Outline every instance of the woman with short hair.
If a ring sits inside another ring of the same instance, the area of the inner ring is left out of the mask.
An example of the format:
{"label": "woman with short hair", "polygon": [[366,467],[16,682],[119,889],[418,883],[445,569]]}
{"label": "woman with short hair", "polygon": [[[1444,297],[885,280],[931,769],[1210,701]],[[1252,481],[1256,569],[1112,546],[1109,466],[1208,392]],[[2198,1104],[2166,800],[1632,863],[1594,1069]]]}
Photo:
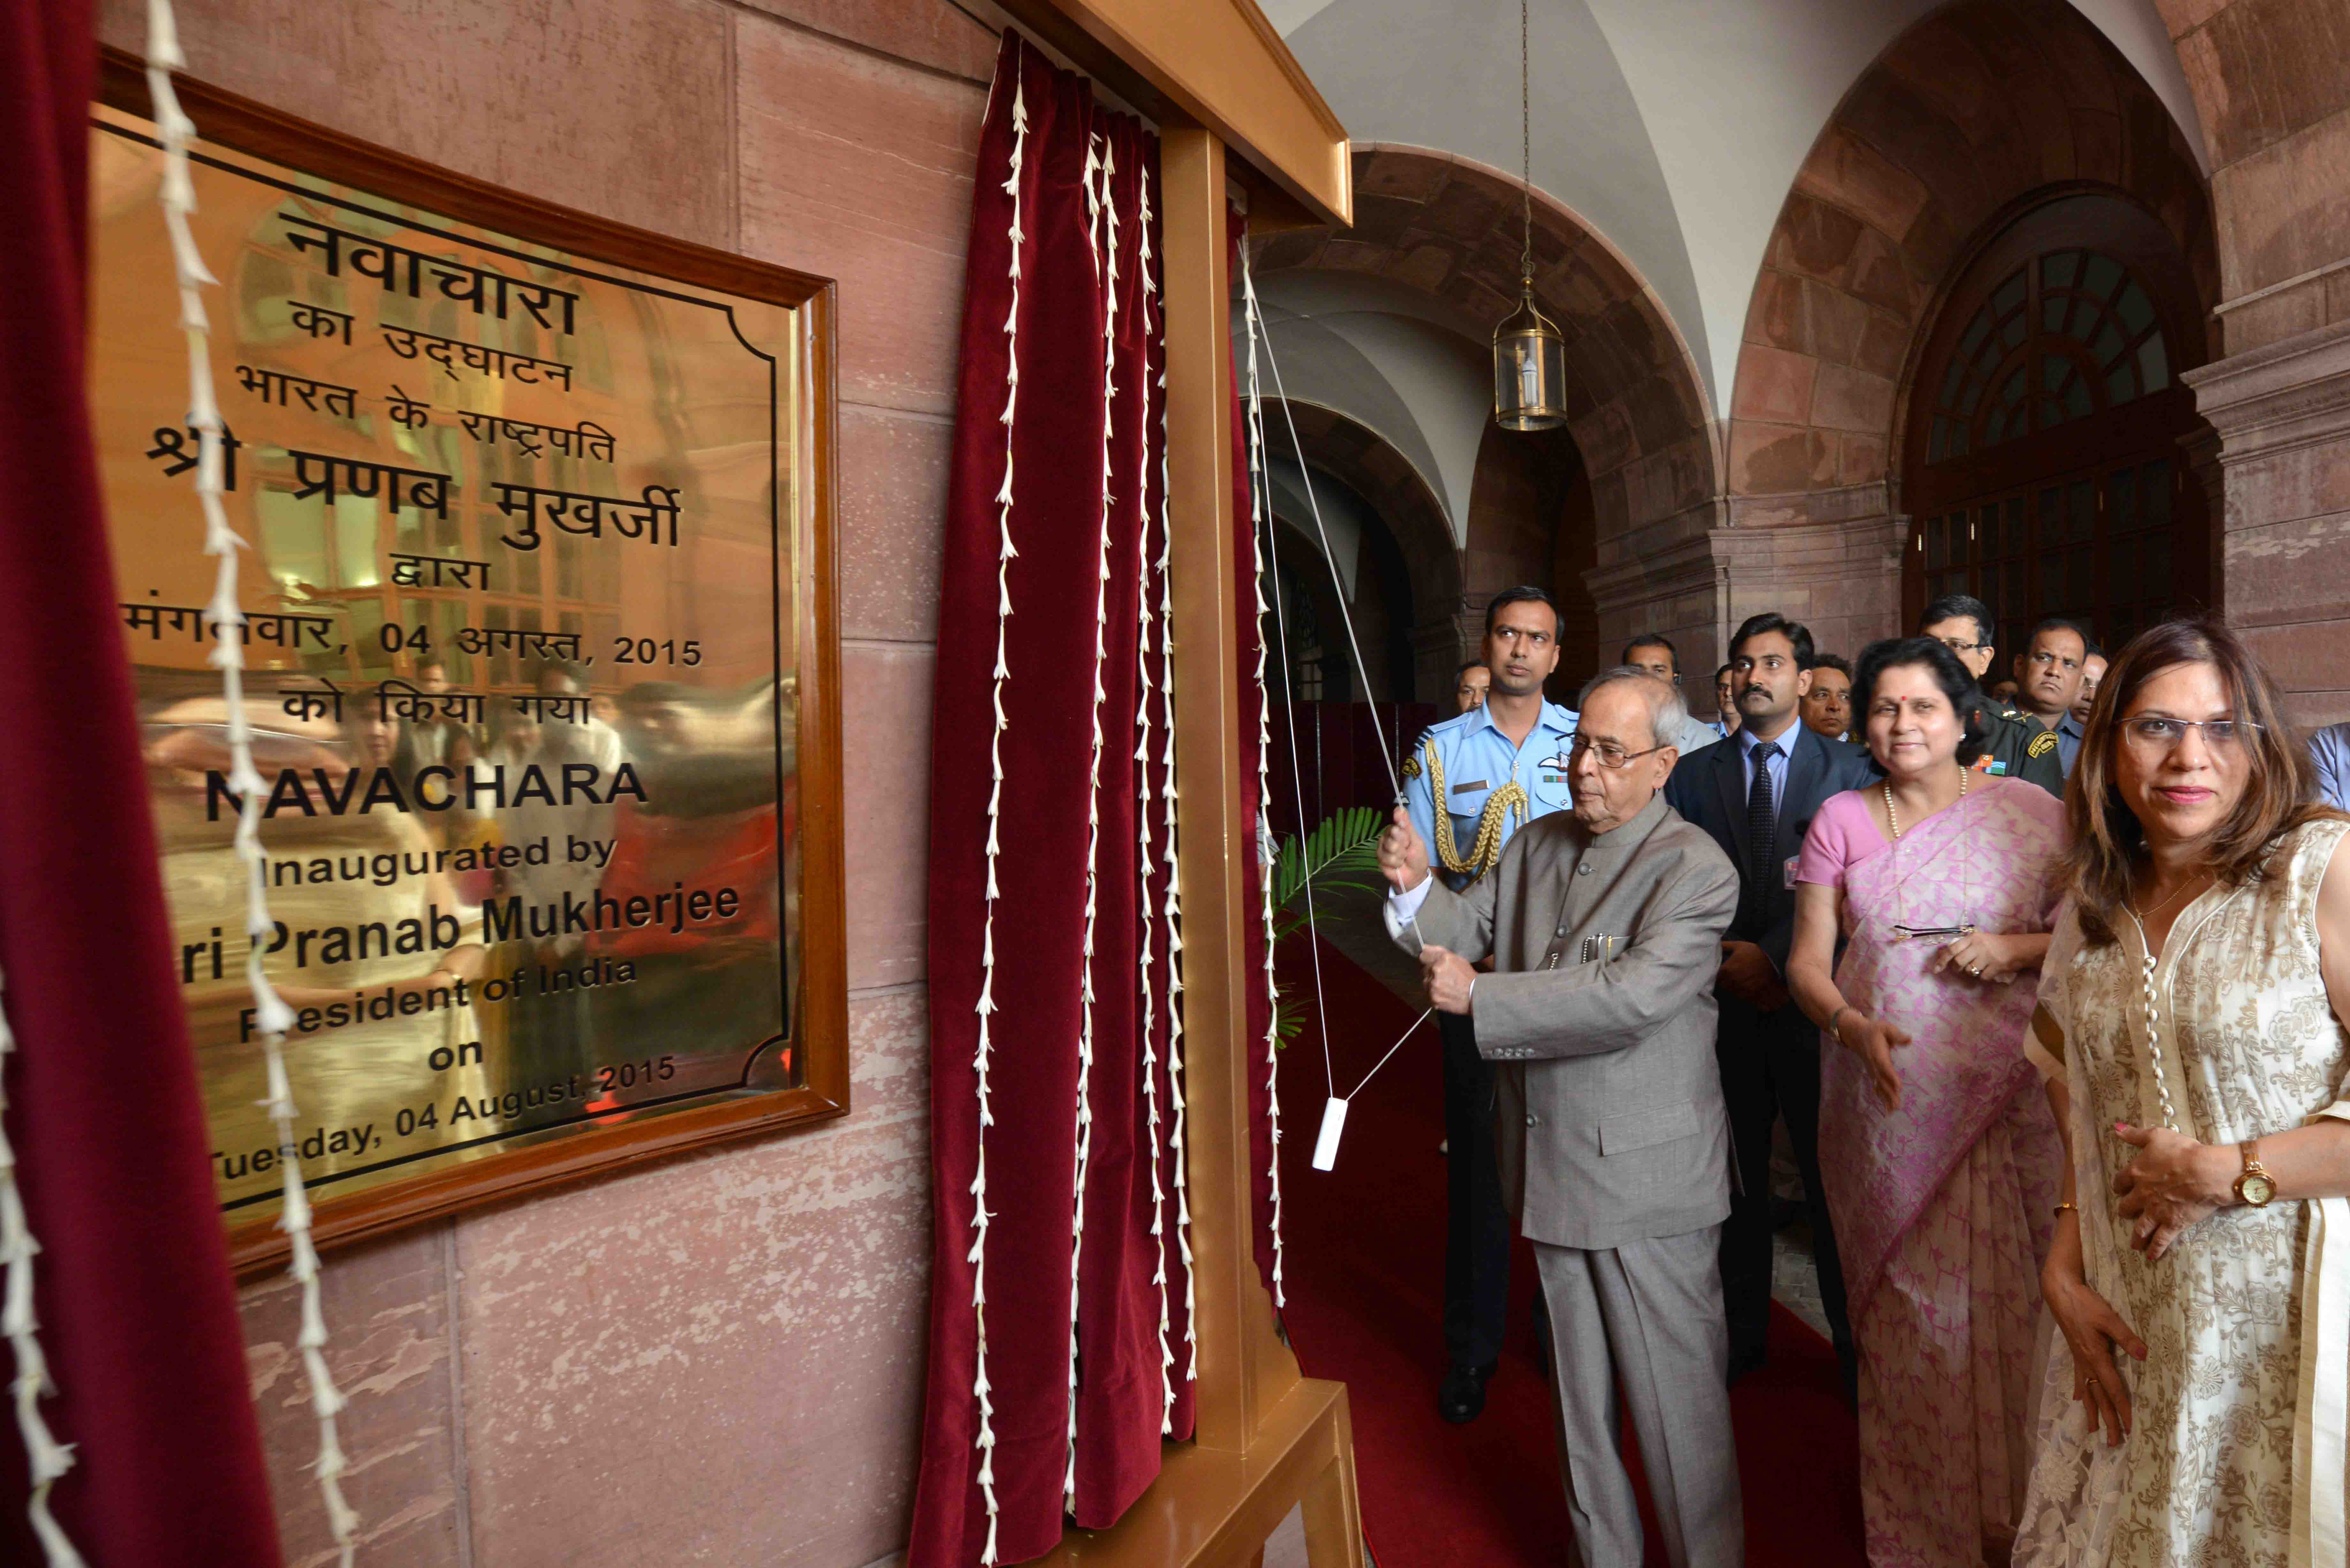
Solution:
{"label": "woman with short hair", "polygon": [[2232,634],[2213,623],[2166,623],[2140,634],[2108,669],[2072,775],[2068,904],[2045,964],[2033,1050],[2067,1140],[2071,1166],[2042,1283],[2063,1342],[2052,1346],[2018,1564],[2148,1568],[2207,1562],[2282,1568],[2345,1562],[2345,1398],[2350,1392],[2350,868],[2339,853],[2350,819],[2313,801],[2309,762],[2266,674]]}
{"label": "woman with short hair", "polygon": [[1858,1346],[1861,1485],[1869,1560],[1879,1568],[1960,1568],[2004,1558],[2016,1529],[2029,1463],[2039,1300],[2036,1281],[2060,1175],[2061,1147],[2022,1045],[2059,898],[2064,807],[2037,784],[1971,772],[1987,742],[1971,673],[1943,643],[1921,637],[1870,645],[1855,670],[1854,721],[1885,778],[1877,784],[1830,797],[1815,815],[1796,869],[1798,912],[1788,971],[1794,996],[1841,1050],[1823,1048],[1819,1153]]}

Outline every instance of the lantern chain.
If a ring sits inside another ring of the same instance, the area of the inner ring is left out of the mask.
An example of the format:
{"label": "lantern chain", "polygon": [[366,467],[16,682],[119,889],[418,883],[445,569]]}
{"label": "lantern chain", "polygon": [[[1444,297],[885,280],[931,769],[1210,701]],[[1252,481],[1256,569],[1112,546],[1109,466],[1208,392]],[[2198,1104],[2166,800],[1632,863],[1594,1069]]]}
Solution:
{"label": "lantern chain", "polygon": [[1526,296],[1531,300],[1533,265],[1532,256],[1530,98],[1530,54],[1529,0],[1521,0],[1522,193],[1523,238],[1522,252],[1522,281]]}

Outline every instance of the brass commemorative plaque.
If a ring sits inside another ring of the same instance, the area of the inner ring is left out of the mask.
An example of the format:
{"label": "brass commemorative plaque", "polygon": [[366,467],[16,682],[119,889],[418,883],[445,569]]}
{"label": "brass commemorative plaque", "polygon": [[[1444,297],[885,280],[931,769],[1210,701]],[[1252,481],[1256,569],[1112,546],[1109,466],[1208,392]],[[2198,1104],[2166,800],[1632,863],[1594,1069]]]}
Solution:
{"label": "brass commemorative plaque", "polygon": [[664,1147],[842,1108],[847,1096],[823,997],[811,1030],[804,922],[816,920],[819,992],[837,984],[837,874],[806,887],[803,774],[836,782],[821,683],[827,539],[817,527],[822,284],[733,259],[726,283],[771,273],[757,296],[692,280],[693,257],[661,267],[663,242],[514,199],[515,232],[471,217],[502,213],[494,192],[323,139],[299,170],[211,140],[197,147],[193,237],[221,287],[205,289],[230,521],[246,543],[236,576],[244,628],[207,626],[217,564],[203,554],[186,349],[157,190],[163,161],[146,121],[102,108],[93,118],[92,396],[125,638],[134,669],[177,963],[210,1119],[217,1193],[245,1262],[265,1256],[284,1176],[245,977],[247,889],[233,840],[244,795],[231,776],[214,637],[243,637],[270,927],[262,965],[299,1021],[284,1045],[299,1116],[295,1149],[324,1235],[359,1233]]}

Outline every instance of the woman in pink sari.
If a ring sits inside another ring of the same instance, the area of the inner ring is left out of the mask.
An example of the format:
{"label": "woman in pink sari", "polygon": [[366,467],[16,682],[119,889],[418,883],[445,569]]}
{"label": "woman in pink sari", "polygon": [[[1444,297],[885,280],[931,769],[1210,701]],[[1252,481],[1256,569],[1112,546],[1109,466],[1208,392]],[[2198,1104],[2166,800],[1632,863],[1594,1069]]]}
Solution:
{"label": "woman in pink sari", "polygon": [[1858,1352],[1861,1480],[1869,1560],[1879,1568],[1970,1568],[2007,1560],[2029,1471],[2039,1272],[2060,1181],[2061,1144],[2022,1047],[2059,896],[2054,865],[2064,846],[2063,804],[2034,784],[1972,771],[1982,744],[1970,675],[1941,643],[1918,639],[1872,644],[1855,672],[1854,711],[1884,783],[1831,797],[1815,815],[1798,866],[1796,928],[1787,973],[1794,996],[1839,1049],[1823,1049],[1819,1161],[1839,1241]]}

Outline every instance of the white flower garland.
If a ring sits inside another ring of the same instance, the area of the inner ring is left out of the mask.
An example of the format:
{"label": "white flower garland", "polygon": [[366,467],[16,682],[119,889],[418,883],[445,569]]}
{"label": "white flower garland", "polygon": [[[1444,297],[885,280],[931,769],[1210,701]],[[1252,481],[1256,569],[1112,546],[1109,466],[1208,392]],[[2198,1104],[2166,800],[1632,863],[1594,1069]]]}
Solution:
{"label": "white flower garland", "polygon": [[1012,112],[1014,140],[1003,188],[1012,197],[1009,276],[1011,297],[1003,329],[1007,339],[1006,397],[1000,421],[1006,431],[1003,479],[995,498],[999,508],[999,635],[993,677],[992,788],[987,809],[986,871],[982,963],[983,985],[975,1009],[979,1021],[974,1063],[978,1119],[974,1178],[969,1189],[973,1198],[973,1241],[966,1260],[973,1265],[972,1301],[976,1337],[973,1391],[978,1409],[979,1481],[988,1519],[988,1530],[980,1562],[990,1568],[998,1562],[999,1509],[993,1464],[995,1438],[989,1378],[984,1284],[985,1247],[991,1217],[986,1207],[986,1129],[993,1125],[990,1098],[992,991],[993,964],[993,923],[1000,891],[996,877],[1003,772],[1001,740],[1007,724],[1003,698],[1008,677],[1008,620],[1014,611],[1009,592],[1009,562],[1017,556],[1012,538],[1014,420],[1018,385],[1017,330],[1023,243],[1020,183],[1028,123],[1020,45],[1015,44],[1015,95]]}
{"label": "white flower garland", "polygon": [[1091,223],[1087,233],[1104,302],[1104,427],[1101,455],[1102,496],[1097,540],[1096,628],[1091,693],[1091,728],[1084,929],[1080,961],[1081,1014],[1076,1103],[1075,1182],[1068,1383],[1068,1438],[1064,1497],[1074,1506],[1079,1359],[1078,1317],[1086,1196],[1092,1133],[1089,1079],[1093,1060],[1095,990],[1092,972],[1097,928],[1100,765],[1105,739],[1101,713],[1106,693],[1102,677],[1107,648],[1107,591],[1110,579],[1112,433],[1109,413],[1114,393],[1118,225],[1111,186],[1115,153],[1104,134],[1090,137],[1085,176]]}
{"label": "white flower garland", "polygon": [[[57,1392],[37,1337],[37,1320],[34,1304],[34,1257],[41,1251],[31,1231],[14,1176],[15,1156],[5,1133],[5,1058],[16,1047],[4,1006],[0,1006],[0,1264],[5,1264],[5,1303],[0,1304],[0,1329],[11,1345],[16,1371],[12,1385],[16,1420],[27,1458],[30,1486],[26,1514],[50,1568],[86,1568],[86,1563],[49,1510],[48,1492],[74,1464],[72,1446],[57,1442],[39,1412],[37,1400]],[[0,983],[0,999],[5,999],[5,983]]]}
{"label": "white flower garland", "polygon": [[1167,890],[1162,913],[1169,928],[1166,1002],[1170,1032],[1168,1063],[1172,1183],[1177,1207],[1177,1245],[1184,1276],[1186,1383],[1197,1382],[1196,1287],[1188,1199],[1187,1107],[1183,1092],[1181,887],[1179,853],[1177,763],[1173,663],[1175,645],[1171,589],[1171,476],[1168,446],[1168,397],[1163,344],[1160,369],[1156,379],[1160,459],[1159,536],[1160,551],[1155,568],[1159,583],[1160,731],[1163,736],[1161,794],[1164,811],[1162,863],[1167,874]]}
{"label": "white flower garland", "polygon": [[328,1374],[323,1352],[328,1338],[320,1304],[319,1265],[310,1235],[310,1210],[296,1150],[294,1105],[281,1045],[295,1019],[262,971],[264,943],[275,929],[265,898],[265,860],[258,836],[265,786],[253,765],[250,732],[243,699],[242,611],[238,604],[238,552],[245,544],[229,526],[223,505],[224,432],[212,379],[208,324],[199,287],[218,283],[206,268],[188,230],[188,216],[196,207],[187,148],[195,128],[179,106],[171,74],[184,67],[170,0],[150,0],[146,77],[165,161],[159,199],[171,239],[189,360],[191,427],[199,433],[200,462],[195,487],[205,525],[204,552],[218,560],[215,591],[203,614],[214,643],[209,660],[222,671],[231,766],[228,781],[243,800],[234,843],[247,877],[247,981],[254,996],[283,1179],[281,1228],[293,1251],[289,1272],[302,1286],[301,1326],[297,1336],[319,1432],[319,1451],[312,1465],[342,1568],[349,1568],[356,1552],[358,1516],[343,1498],[338,1481],[348,1467],[337,1438],[336,1416],[347,1404]]}
{"label": "white flower garland", "polygon": [[[1269,1011],[1264,1040],[1270,1130],[1271,1235],[1273,1256],[1272,1282],[1275,1308],[1284,1306],[1282,1199],[1279,1166],[1281,1133],[1277,1082],[1279,990],[1275,976],[1273,837],[1270,827],[1270,704],[1266,676],[1269,645],[1264,621],[1270,607],[1264,594],[1265,562],[1261,541],[1267,520],[1262,485],[1252,473],[1250,485],[1254,616],[1259,643],[1254,676],[1259,703],[1259,809],[1255,835],[1260,868],[1261,912],[1265,944],[1263,968]],[[1263,446],[1253,294],[1244,242],[1240,248],[1244,297],[1251,328],[1247,360],[1248,413],[1252,452],[1261,462]]]}
{"label": "white flower garland", "polygon": [[1152,898],[1153,845],[1150,815],[1151,717],[1149,668],[1153,638],[1149,590],[1150,524],[1148,474],[1153,385],[1146,364],[1150,344],[1159,327],[1151,308],[1158,291],[1149,230],[1151,216],[1149,168],[1146,159],[1139,173],[1139,262],[1144,330],[1145,374],[1139,379],[1145,402],[1138,452],[1137,720],[1138,905],[1141,914],[1138,970],[1140,979],[1140,1032],[1149,1148],[1154,1279],[1159,1299],[1158,1334],[1162,1386],[1162,1435],[1171,1435],[1174,1389],[1168,1279],[1164,1241],[1164,1188],[1160,1173],[1160,1115],[1157,1087],[1156,1010],[1150,973],[1154,957]]}

